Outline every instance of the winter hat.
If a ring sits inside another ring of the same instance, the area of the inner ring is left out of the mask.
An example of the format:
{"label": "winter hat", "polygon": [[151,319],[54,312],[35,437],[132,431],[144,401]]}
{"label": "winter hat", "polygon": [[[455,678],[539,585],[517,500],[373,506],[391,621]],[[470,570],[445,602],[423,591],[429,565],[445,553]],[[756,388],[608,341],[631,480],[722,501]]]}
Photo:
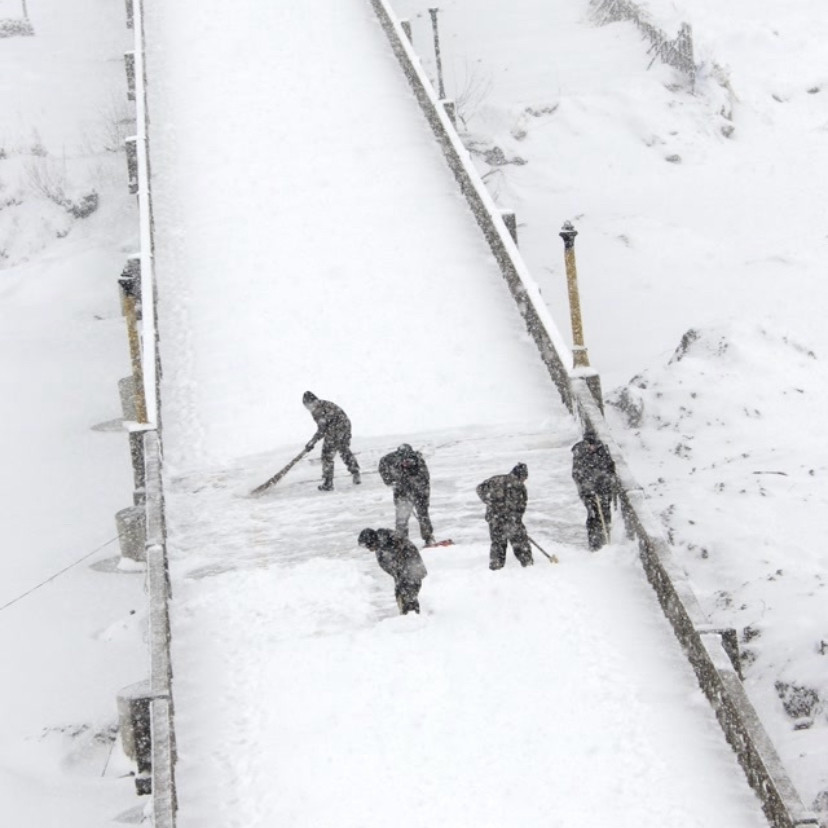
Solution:
{"label": "winter hat", "polygon": [[307,405],[318,400],[315,394],[310,391],[306,391],[303,395],[302,400],[303,404]]}
{"label": "winter hat", "polygon": [[374,529],[368,528],[364,528],[360,533],[358,537],[358,544],[373,550],[378,546],[378,534]]}
{"label": "winter hat", "polygon": [[397,451],[400,460],[400,464],[403,469],[415,469],[418,465],[416,453],[409,444],[401,444]]}
{"label": "winter hat", "polygon": [[589,425],[584,431],[583,435],[583,439],[588,442],[597,442],[597,435],[594,429]]}
{"label": "winter hat", "polygon": [[527,479],[528,475],[528,466],[524,463],[518,463],[511,471],[510,473],[521,481]]}

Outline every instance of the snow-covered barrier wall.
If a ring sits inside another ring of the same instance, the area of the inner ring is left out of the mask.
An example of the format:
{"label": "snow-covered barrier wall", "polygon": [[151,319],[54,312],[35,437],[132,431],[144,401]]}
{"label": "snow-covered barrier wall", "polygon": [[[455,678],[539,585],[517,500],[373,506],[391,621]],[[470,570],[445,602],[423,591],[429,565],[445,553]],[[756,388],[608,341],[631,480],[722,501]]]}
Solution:
{"label": "snow-covered barrier wall", "polygon": [[175,821],[173,702],[171,688],[170,632],[169,613],[170,584],[167,564],[163,493],[161,477],[161,447],[158,432],[152,429],[144,434],[144,449],[146,473],[146,508],[147,526],[146,541],[147,579],[149,599],[150,695],[151,770],[154,824],[158,828],[173,828]]}
{"label": "snow-covered barrier wall", "polygon": [[127,0],[127,27],[135,31],[135,48],[125,56],[130,101],[134,99],[136,110],[136,135],[127,140],[130,191],[137,195],[140,226],[140,249],[130,260],[136,297],[139,301],[139,359],[133,370],[134,392],[140,426],[130,438],[136,477],[143,483],[144,542],[149,608],[149,626],[148,633],[150,654],[148,694],[150,745],[149,785],[142,791],[152,794],[151,812],[154,828],[174,828],[176,805],[174,769],[175,760],[174,711],[171,684],[170,634],[169,615],[170,587],[167,556],[165,515],[162,481],[163,450],[159,428],[159,392],[160,370],[156,313],[153,245],[152,201],[149,170],[148,123],[142,0]]}
{"label": "snow-covered barrier wall", "polygon": [[[471,209],[488,242],[529,331],[565,404],[584,426],[592,426],[610,447],[618,469],[621,505],[628,537],[637,540],[642,565],[714,711],[727,739],[734,750],[751,786],[760,798],[769,823],[776,828],[818,827],[816,816],[807,812],[744,690],[738,671],[738,646],[734,631],[713,628],[702,610],[683,571],[674,563],[668,542],[645,503],[643,490],[631,474],[605,423],[597,375],[581,370],[570,372],[571,357],[504,222],[500,210],[492,201],[446,111],[451,102],[440,101],[422,68],[404,29],[384,0],[371,0],[378,18]],[[695,73],[689,29],[673,42],[647,22],[628,0],[595,0],[594,5],[617,15],[614,19],[634,19],[655,46],[658,56],[695,79]]]}

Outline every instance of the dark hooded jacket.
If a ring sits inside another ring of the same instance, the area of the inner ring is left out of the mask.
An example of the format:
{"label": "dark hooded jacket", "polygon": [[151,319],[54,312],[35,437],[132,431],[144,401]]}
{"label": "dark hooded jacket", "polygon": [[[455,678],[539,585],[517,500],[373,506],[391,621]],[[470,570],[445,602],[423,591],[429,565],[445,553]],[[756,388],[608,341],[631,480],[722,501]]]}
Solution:
{"label": "dark hooded jacket", "polygon": [[374,551],[380,566],[383,570],[394,578],[395,582],[419,583],[428,574],[421,556],[416,546],[405,538],[389,529],[376,529],[378,545]]}
{"label": "dark hooded jacket", "polygon": [[597,494],[608,496],[614,491],[615,483],[615,464],[606,445],[598,439],[594,433],[586,431],[584,439],[573,446],[573,462],[572,475],[581,497]]}
{"label": "dark hooded jacket", "polygon": [[322,438],[329,440],[337,444],[350,442],[351,436],[351,422],[343,410],[333,402],[313,398],[310,412],[317,425],[317,430],[310,442],[315,442]]}
{"label": "dark hooded jacket", "polygon": [[402,497],[428,500],[430,492],[430,477],[428,469],[422,454],[405,443],[395,451],[383,456],[379,463],[379,473],[384,483],[393,486],[395,498]]}
{"label": "dark hooded jacket", "polygon": [[481,500],[486,504],[486,520],[501,519],[522,520],[527,504],[527,488],[514,469],[510,473],[503,475],[497,475],[489,478],[477,486],[476,491]]}

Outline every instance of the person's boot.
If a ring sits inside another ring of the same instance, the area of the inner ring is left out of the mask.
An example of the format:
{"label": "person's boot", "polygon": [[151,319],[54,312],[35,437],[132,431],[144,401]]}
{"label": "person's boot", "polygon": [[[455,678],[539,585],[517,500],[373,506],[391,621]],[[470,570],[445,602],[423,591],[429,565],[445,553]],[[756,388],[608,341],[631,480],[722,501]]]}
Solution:
{"label": "person's boot", "polygon": [[489,570],[498,570],[504,568],[504,563],[499,561],[491,560],[489,566]]}
{"label": "person's boot", "polygon": [[332,481],[326,480],[317,488],[321,491],[332,491],[334,487]]}
{"label": "person's boot", "polygon": [[357,485],[361,484],[361,480],[360,471],[355,471],[352,476],[353,482],[356,486]]}

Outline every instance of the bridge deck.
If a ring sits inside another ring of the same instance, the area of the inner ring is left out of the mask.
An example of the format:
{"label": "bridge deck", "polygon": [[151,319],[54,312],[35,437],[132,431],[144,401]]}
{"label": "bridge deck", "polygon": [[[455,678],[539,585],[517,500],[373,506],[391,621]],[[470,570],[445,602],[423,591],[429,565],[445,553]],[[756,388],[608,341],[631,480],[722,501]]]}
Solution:
{"label": "bridge deck", "polygon": [[[757,826],[765,822],[629,549],[620,544],[594,556],[584,550],[581,514],[569,476],[569,447],[576,437],[493,262],[365,0],[239,5],[223,18],[194,0],[146,0],[151,154],[162,363],[162,414],[173,604],[172,617],[179,826],[232,826],[516,825]],[[432,467],[436,532],[455,537],[457,546],[427,551],[421,617],[396,616],[390,581],[354,541],[360,528],[392,523],[391,495],[375,474],[377,458],[404,439],[423,449]],[[486,529],[473,485],[523,459],[530,467],[530,532],[562,562],[488,572]],[[352,417],[365,483],[356,488],[340,473],[333,495],[316,492],[319,465],[304,463],[264,498],[248,498],[248,489],[290,459],[314,430],[300,397],[306,388],[342,404]]]}

